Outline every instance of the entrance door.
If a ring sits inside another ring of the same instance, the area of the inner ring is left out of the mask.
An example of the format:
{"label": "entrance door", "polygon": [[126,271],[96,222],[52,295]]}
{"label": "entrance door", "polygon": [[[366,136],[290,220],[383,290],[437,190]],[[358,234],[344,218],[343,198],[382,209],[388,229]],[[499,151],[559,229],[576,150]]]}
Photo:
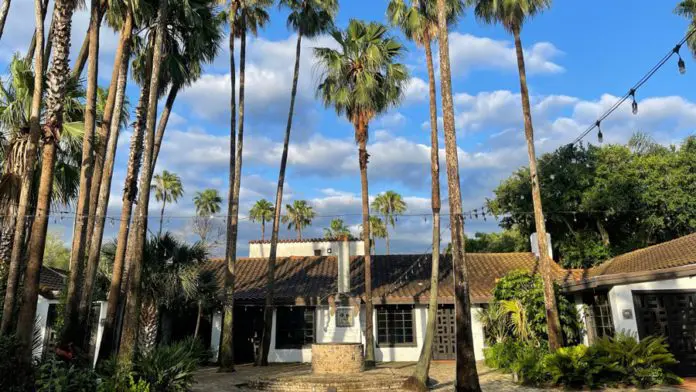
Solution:
{"label": "entrance door", "polygon": [[674,371],[683,376],[696,376],[696,292],[685,292],[666,292],[638,293],[633,295],[640,338],[652,335],[661,335],[666,337],[671,351],[679,362]]}
{"label": "entrance door", "polygon": [[255,350],[261,339],[263,328],[263,306],[252,306],[236,305],[234,308],[234,353],[235,363],[239,364],[248,363],[253,363],[255,359]]}
{"label": "entrance door", "polygon": [[455,310],[453,305],[439,305],[437,313],[436,332],[434,339],[433,352],[433,359],[438,360],[452,360],[456,359],[455,332]]}

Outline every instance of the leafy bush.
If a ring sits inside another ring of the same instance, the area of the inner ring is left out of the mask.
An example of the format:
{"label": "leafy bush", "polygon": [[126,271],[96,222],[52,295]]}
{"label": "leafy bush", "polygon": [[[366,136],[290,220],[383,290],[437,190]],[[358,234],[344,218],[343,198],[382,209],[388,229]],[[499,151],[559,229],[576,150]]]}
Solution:
{"label": "leafy bush", "polygon": [[543,385],[548,383],[550,379],[549,374],[545,367],[545,357],[549,351],[546,345],[525,344],[520,346],[515,359],[510,366],[510,369],[519,382],[526,385]]}
{"label": "leafy bush", "polygon": [[188,391],[193,382],[194,373],[201,358],[201,351],[189,340],[185,340],[171,345],[158,347],[148,354],[137,358],[135,362],[135,375],[149,384],[151,392],[179,392]]}
{"label": "leafy bush", "polygon": [[36,392],[43,392],[67,391],[74,392],[94,392],[97,388],[97,380],[96,375],[90,367],[80,367],[73,364],[69,364],[54,357],[50,357],[39,366],[36,378]]}
{"label": "leafy bush", "polygon": [[517,358],[517,354],[520,349],[521,344],[513,339],[508,339],[502,342],[494,344],[490,347],[484,348],[484,363],[489,367],[509,371],[513,363]]}
{"label": "leafy bush", "polygon": [[[0,376],[0,391],[17,392],[31,391],[33,387],[33,376],[34,370],[32,364],[24,360],[21,356],[20,345],[14,336],[0,336]],[[13,375],[10,377],[5,375]]]}
{"label": "leafy bush", "polygon": [[100,367],[98,373],[100,379],[100,383],[97,392],[150,392],[150,386],[145,380],[141,379],[136,380],[131,372],[119,365],[115,357],[113,357],[103,362]]}
{"label": "leafy bush", "polygon": [[553,383],[559,385],[575,388],[586,386],[593,388],[603,384],[603,379],[599,376],[603,373],[610,372],[614,372],[613,365],[602,358],[591,355],[587,346],[581,345],[559,348],[555,353],[549,354],[544,359],[546,370],[549,374]]}

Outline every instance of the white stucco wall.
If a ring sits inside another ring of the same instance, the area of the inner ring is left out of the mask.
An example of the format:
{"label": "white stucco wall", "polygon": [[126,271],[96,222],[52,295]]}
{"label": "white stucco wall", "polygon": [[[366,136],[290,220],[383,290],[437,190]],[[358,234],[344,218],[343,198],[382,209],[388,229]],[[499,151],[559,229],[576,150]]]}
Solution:
{"label": "white stucco wall", "polygon": [[[609,297],[614,325],[616,331],[635,334],[637,337],[638,329],[636,319],[636,313],[633,301],[633,291],[649,291],[672,290],[696,290],[696,277],[683,277],[685,278],[672,279],[614,286],[609,292]],[[624,309],[629,309],[633,316],[629,319],[624,319],[623,314]]]}
{"label": "white stucco wall", "polygon": [[474,352],[476,360],[484,360],[483,350],[485,346],[485,337],[482,325],[478,319],[477,315],[481,308],[480,306],[472,305],[471,310],[472,333],[474,344]]}
{"label": "white stucco wall", "polygon": [[106,318],[107,308],[107,301],[94,302],[100,305],[99,317],[98,315],[97,333],[95,343],[95,354],[93,360],[93,367],[96,367],[97,362],[98,358],[98,349],[100,346],[103,334],[104,327],[104,323]]}
{"label": "white stucco wall", "polygon": [[35,318],[35,325],[40,335],[40,343],[35,349],[32,354],[35,359],[40,359],[43,352],[44,347],[43,347],[46,336],[46,328],[49,308],[50,304],[55,304],[59,302],[55,300],[50,300],[43,297],[44,296],[39,295],[37,301],[36,313]]}
{"label": "white stucco wall", "polygon": [[579,317],[584,329],[582,333],[582,341],[584,345],[590,345],[588,332],[587,332],[590,327],[589,322],[587,318],[588,315],[586,310],[586,306],[584,303],[581,295],[574,295],[574,301],[576,308],[577,313]]}
{"label": "white stucco wall", "polygon": [[216,362],[218,358],[220,343],[221,339],[222,325],[222,312],[216,311],[213,315],[212,321],[212,325],[210,349],[211,353],[212,361]]}
{"label": "white stucco wall", "polygon": [[[343,241],[323,241],[319,242],[282,242],[278,243],[277,254],[278,257],[294,256],[315,256],[314,250],[320,250],[322,256],[332,255],[338,257],[339,250]],[[249,243],[249,258],[261,258],[268,257],[270,252],[270,243]],[[361,241],[349,241],[350,255],[364,255],[364,243]]]}

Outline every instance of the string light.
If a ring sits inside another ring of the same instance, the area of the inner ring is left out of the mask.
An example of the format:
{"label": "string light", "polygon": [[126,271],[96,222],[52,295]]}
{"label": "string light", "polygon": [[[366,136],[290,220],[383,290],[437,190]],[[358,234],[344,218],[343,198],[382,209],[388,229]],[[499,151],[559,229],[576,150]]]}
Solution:
{"label": "string light", "polygon": [[635,115],[639,114],[638,113],[638,104],[635,97],[635,91],[636,90],[632,89],[630,90],[630,94],[632,98],[632,113]]}
{"label": "string light", "polygon": [[598,141],[600,144],[603,143],[603,134],[600,125],[601,122],[599,121],[597,121],[595,125],[597,127],[598,131],[597,138],[598,136]]}
{"label": "string light", "polygon": [[680,74],[683,75],[686,73],[686,68],[685,63],[680,54],[680,49],[682,44],[680,43],[681,44],[677,44],[673,50],[673,51],[678,57],[678,63],[677,61],[678,69]]}

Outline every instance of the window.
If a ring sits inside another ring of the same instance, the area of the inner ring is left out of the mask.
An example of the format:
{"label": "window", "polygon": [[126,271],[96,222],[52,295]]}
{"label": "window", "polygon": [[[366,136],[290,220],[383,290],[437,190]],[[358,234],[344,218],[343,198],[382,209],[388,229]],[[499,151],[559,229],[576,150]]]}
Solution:
{"label": "window", "polygon": [[321,256],[322,254],[321,250],[319,249],[315,249],[314,252],[314,256]]}
{"label": "window", "polygon": [[276,349],[300,349],[305,345],[314,343],[315,336],[314,333],[314,325],[315,309],[312,307],[278,307],[276,311]]}
{"label": "window", "polygon": [[587,296],[585,299],[588,304],[590,326],[587,329],[591,331],[590,336],[591,340],[592,340],[606,336],[614,336],[614,328],[610,305],[607,293],[596,293]]}
{"label": "window", "polygon": [[382,306],[377,308],[377,326],[378,344],[388,346],[416,346],[413,329],[413,306],[396,306]]}

